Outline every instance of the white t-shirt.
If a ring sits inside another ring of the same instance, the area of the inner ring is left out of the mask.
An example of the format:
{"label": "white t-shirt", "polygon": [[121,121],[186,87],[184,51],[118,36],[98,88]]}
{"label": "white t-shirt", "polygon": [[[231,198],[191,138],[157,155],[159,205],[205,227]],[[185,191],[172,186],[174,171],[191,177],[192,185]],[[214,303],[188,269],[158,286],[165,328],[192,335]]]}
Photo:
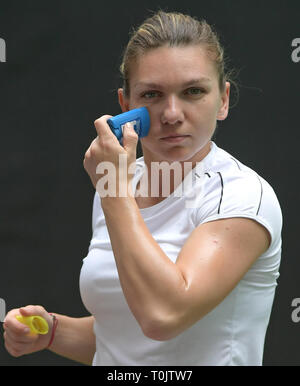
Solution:
{"label": "white t-shirt", "polygon": [[[191,172],[194,198],[191,194],[191,189],[181,190],[184,194],[178,194],[178,189],[162,201],[151,207],[140,209],[143,219],[154,238],[169,258],[175,263],[178,255],[185,242],[195,227],[207,222],[230,217],[243,217],[252,219],[263,225],[271,234],[271,243],[267,251],[259,257],[235,288],[216,308],[192,326],[176,337],[167,341],[155,341],[145,336],[129,308],[122,291],[98,192],[95,195],[93,209],[93,234],[87,257],[84,259],[80,277],[80,288],[82,299],[87,309],[95,318],[94,330],[96,338],[96,351],[92,365],[135,366],[242,365],[261,365],[262,361],[265,337],[273,302],[281,256],[281,239],[282,217],[280,206],[272,187],[254,171],[211,142],[211,151]],[[137,160],[134,187],[144,171],[145,165],[142,157]]]}

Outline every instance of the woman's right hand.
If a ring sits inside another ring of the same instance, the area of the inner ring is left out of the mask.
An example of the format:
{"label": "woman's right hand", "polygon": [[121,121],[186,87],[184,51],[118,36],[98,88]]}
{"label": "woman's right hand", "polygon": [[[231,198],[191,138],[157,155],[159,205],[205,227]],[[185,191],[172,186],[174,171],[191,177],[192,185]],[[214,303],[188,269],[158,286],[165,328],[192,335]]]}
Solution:
{"label": "woman's right hand", "polygon": [[[18,309],[14,309],[8,312],[4,320],[4,336],[5,346],[7,350],[12,356],[17,357],[27,354],[46,349],[49,343],[53,326],[53,319],[49,313],[41,306],[34,306],[30,305]],[[37,315],[43,317],[47,322],[49,326],[49,332],[45,335],[35,334],[31,332],[27,326],[16,319],[16,315],[28,316]]]}

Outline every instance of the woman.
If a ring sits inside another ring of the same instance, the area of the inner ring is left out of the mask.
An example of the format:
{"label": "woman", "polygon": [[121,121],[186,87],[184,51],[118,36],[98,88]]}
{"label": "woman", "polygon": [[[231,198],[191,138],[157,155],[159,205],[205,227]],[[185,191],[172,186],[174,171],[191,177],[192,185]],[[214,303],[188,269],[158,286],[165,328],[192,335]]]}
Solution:
{"label": "woman", "polygon": [[[10,311],[5,320],[5,345],[11,354],[17,356],[47,348],[66,357],[85,363],[101,365],[262,365],[264,341],[273,302],[281,254],[281,235],[282,219],[280,207],[273,189],[263,178],[211,141],[218,122],[227,118],[229,107],[230,81],[225,71],[223,52],[216,35],[208,24],[185,15],[160,11],[143,23],[133,35],[125,51],[121,68],[124,80],[123,88],[118,90],[119,102],[123,112],[146,105],[150,114],[151,124],[148,136],[141,139],[143,157],[136,160],[137,135],[129,123],[124,129],[123,148],[112,133],[106,121],[111,116],[105,115],[95,121],[97,136],[85,154],[84,166],[96,190],[93,211],[93,237],[81,271],[80,284],[82,299],[92,316],[83,318],[72,318],[62,315],[54,315],[59,322],[54,328],[52,317],[40,306],[30,306]],[[45,317],[51,328],[47,336],[26,335],[24,326],[15,319],[17,312],[26,315],[38,314]],[[115,166],[116,196],[105,195],[100,188],[105,172],[98,167],[104,163]],[[163,173],[169,165],[181,166],[180,173]],[[164,165],[162,173],[151,173],[153,164]],[[170,186],[167,196],[163,191],[163,184]],[[186,180],[190,181],[186,190],[181,189]]]}

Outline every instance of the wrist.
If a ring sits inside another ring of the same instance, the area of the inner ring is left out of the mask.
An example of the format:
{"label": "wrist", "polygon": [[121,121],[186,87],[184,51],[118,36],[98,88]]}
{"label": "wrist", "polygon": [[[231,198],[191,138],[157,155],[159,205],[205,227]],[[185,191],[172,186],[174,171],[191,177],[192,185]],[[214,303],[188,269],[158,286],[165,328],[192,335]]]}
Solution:
{"label": "wrist", "polygon": [[101,206],[105,216],[115,214],[119,216],[120,215],[128,210],[132,211],[135,206],[137,207],[137,203],[136,203],[134,195],[129,190],[128,194],[122,197],[102,197],[101,200]]}
{"label": "wrist", "polygon": [[49,314],[52,318],[52,327],[50,339],[48,344],[46,348],[49,349],[52,344],[54,340],[57,327],[58,323],[58,319],[57,318],[54,314],[50,313]]}
{"label": "wrist", "polygon": [[110,186],[109,189],[105,189],[105,191],[102,187],[96,186],[96,190],[102,202],[115,202],[119,199],[121,199],[134,198],[134,194],[132,186],[132,182],[131,180],[129,181],[120,182],[114,186]]}

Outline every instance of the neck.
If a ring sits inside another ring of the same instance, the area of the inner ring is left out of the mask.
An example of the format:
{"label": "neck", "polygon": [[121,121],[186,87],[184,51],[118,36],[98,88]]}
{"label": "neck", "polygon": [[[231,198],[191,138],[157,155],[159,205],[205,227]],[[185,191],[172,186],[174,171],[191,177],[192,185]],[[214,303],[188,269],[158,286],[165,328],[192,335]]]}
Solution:
{"label": "neck", "polygon": [[186,160],[170,160],[162,159],[146,151],[144,153],[144,163],[145,163],[147,172],[145,172],[137,185],[137,189],[148,197],[156,197],[161,198],[166,197],[170,194],[179,186],[190,171],[201,161],[205,158],[210,151],[211,147],[211,142],[209,141],[203,148],[192,157]]}

